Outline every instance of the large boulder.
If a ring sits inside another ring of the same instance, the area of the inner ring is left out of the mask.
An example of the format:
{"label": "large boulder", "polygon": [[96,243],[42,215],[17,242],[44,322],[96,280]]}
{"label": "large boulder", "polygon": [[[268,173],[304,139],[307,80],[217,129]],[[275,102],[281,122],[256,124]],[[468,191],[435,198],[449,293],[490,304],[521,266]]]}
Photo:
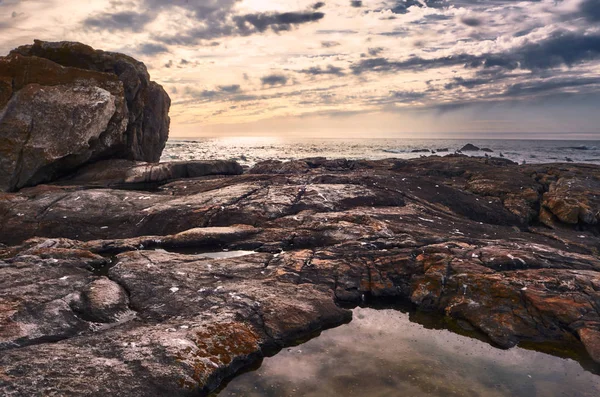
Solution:
{"label": "large boulder", "polygon": [[66,42],[52,43],[37,41],[32,45],[17,48],[6,57],[0,57],[0,190],[9,191],[51,180],[84,164],[107,158],[119,158],[139,161],[158,162],[168,136],[170,99],[162,87],[151,81],[144,64],[126,55],[101,51],[79,43]]}

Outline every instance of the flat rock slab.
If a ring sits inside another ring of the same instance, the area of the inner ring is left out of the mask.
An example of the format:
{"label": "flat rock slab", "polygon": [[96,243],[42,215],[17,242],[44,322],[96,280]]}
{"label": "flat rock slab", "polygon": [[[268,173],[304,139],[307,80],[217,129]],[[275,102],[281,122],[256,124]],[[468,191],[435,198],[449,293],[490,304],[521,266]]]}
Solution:
{"label": "flat rock slab", "polygon": [[[410,160],[357,161],[314,159],[286,163],[270,162],[258,165],[245,174],[227,175],[230,165],[214,174],[184,179],[158,178],[151,190],[82,186],[71,182],[42,186],[0,196],[0,357],[0,393],[7,396],[66,395],[203,395],[215,389],[225,378],[270,353],[351,319],[351,311],[344,308],[377,298],[407,299],[421,310],[440,313],[486,335],[490,343],[506,348],[522,343],[556,342],[566,346],[583,345],[591,358],[600,364],[600,241],[597,223],[587,214],[596,212],[600,167],[569,165],[518,166],[504,160],[452,156]],[[133,172],[130,163],[110,169],[111,176]],[[577,207],[577,217],[566,217],[566,207]],[[88,170],[78,177],[97,174]],[[99,179],[110,185],[114,178]]]}

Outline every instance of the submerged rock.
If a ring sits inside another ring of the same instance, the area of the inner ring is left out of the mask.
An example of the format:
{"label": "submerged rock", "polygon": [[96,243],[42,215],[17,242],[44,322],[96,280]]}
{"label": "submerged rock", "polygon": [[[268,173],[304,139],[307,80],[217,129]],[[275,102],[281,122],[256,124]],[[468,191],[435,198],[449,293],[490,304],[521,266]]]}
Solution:
{"label": "submerged rock", "polygon": [[[483,332],[493,344],[506,348],[522,342],[584,346],[591,358],[600,364],[600,261],[597,223],[588,215],[599,213],[600,166],[569,164],[520,166],[507,160],[453,155],[409,160],[354,161],[315,158],[284,163],[272,161],[258,164],[245,174],[228,162],[204,165],[212,172],[186,179],[169,164],[155,166],[108,162],[106,176],[93,166],[66,180],[0,196],[0,299],[0,395],[205,395],[229,376],[268,353],[350,320],[351,312],[344,307],[381,297],[410,301],[422,310],[439,312],[469,328]],[[125,182],[128,174],[143,181],[151,175],[157,183],[146,190]],[[245,255],[219,255],[241,249]],[[539,224],[551,219],[554,230]]]}
{"label": "submerged rock", "polygon": [[20,47],[13,51],[6,57],[0,57],[0,191],[10,191],[52,180],[82,165],[104,158],[117,158],[153,162],[158,161],[168,136],[170,98],[159,85],[150,81],[145,65],[125,55],[98,51],[79,43],[64,42],[54,43],[36,41],[33,45]]}

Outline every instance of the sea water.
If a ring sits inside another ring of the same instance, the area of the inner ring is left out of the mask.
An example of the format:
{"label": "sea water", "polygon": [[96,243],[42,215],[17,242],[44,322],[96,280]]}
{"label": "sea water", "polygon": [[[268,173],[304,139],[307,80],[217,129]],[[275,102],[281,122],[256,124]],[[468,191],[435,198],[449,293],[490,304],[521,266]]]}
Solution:
{"label": "sea water", "polygon": [[324,332],[319,336],[303,344],[283,350],[275,356],[265,359],[258,369],[237,376],[218,393],[218,397],[269,397],[300,396],[305,397],[350,396],[391,397],[401,396],[534,397],[573,396],[600,397],[600,376],[583,368],[579,362],[517,347],[507,350],[498,349],[485,342],[442,329],[432,329],[411,321],[409,313],[390,309],[356,308],[351,323]]}
{"label": "sea water", "polygon": [[[233,159],[244,165],[251,166],[259,161],[272,159],[285,161],[302,158],[315,157],[358,159],[376,159],[393,158],[406,159],[429,155],[438,155],[443,156],[458,150],[468,143],[493,150],[489,155],[497,157],[501,155],[518,163],[548,163],[573,161],[581,163],[600,164],[600,141],[517,140],[460,140],[374,139],[331,139],[260,137],[221,137],[223,138],[169,139],[161,161],[175,161]],[[464,152],[464,154],[475,156],[484,156],[485,152]]]}

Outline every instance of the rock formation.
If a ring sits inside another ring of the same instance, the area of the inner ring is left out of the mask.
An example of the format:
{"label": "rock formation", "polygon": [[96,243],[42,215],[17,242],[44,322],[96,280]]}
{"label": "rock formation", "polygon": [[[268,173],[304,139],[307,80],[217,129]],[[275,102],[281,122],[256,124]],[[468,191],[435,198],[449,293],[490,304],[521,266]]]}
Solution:
{"label": "rock formation", "polygon": [[158,161],[168,136],[170,98],[159,85],[150,81],[145,65],[125,55],[94,50],[86,45],[68,42],[52,43],[37,41],[32,45],[17,48],[6,57],[0,57],[0,191],[11,191],[51,180],[84,164],[107,158],[116,158],[152,162]]}
{"label": "rock formation", "polygon": [[[384,297],[411,301],[419,310],[436,312],[487,335],[489,342],[504,348],[520,343],[557,343],[563,351],[584,346],[590,358],[600,365],[600,235],[597,222],[600,166],[565,164],[519,166],[507,160],[451,155],[410,160],[354,161],[317,158],[283,163],[275,161],[261,163],[244,173],[232,163],[190,164],[204,172],[186,174],[170,165],[158,166],[114,162],[103,177],[93,165],[68,179],[0,195],[0,290],[0,394],[10,396],[33,395],[204,395],[245,365],[320,330],[350,321],[352,312],[342,307]],[[138,181],[152,182],[147,191]]]}
{"label": "rock formation", "polygon": [[478,147],[470,143],[468,143],[459,150],[459,151],[463,152],[468,151],[478,151],[482,150]]}

